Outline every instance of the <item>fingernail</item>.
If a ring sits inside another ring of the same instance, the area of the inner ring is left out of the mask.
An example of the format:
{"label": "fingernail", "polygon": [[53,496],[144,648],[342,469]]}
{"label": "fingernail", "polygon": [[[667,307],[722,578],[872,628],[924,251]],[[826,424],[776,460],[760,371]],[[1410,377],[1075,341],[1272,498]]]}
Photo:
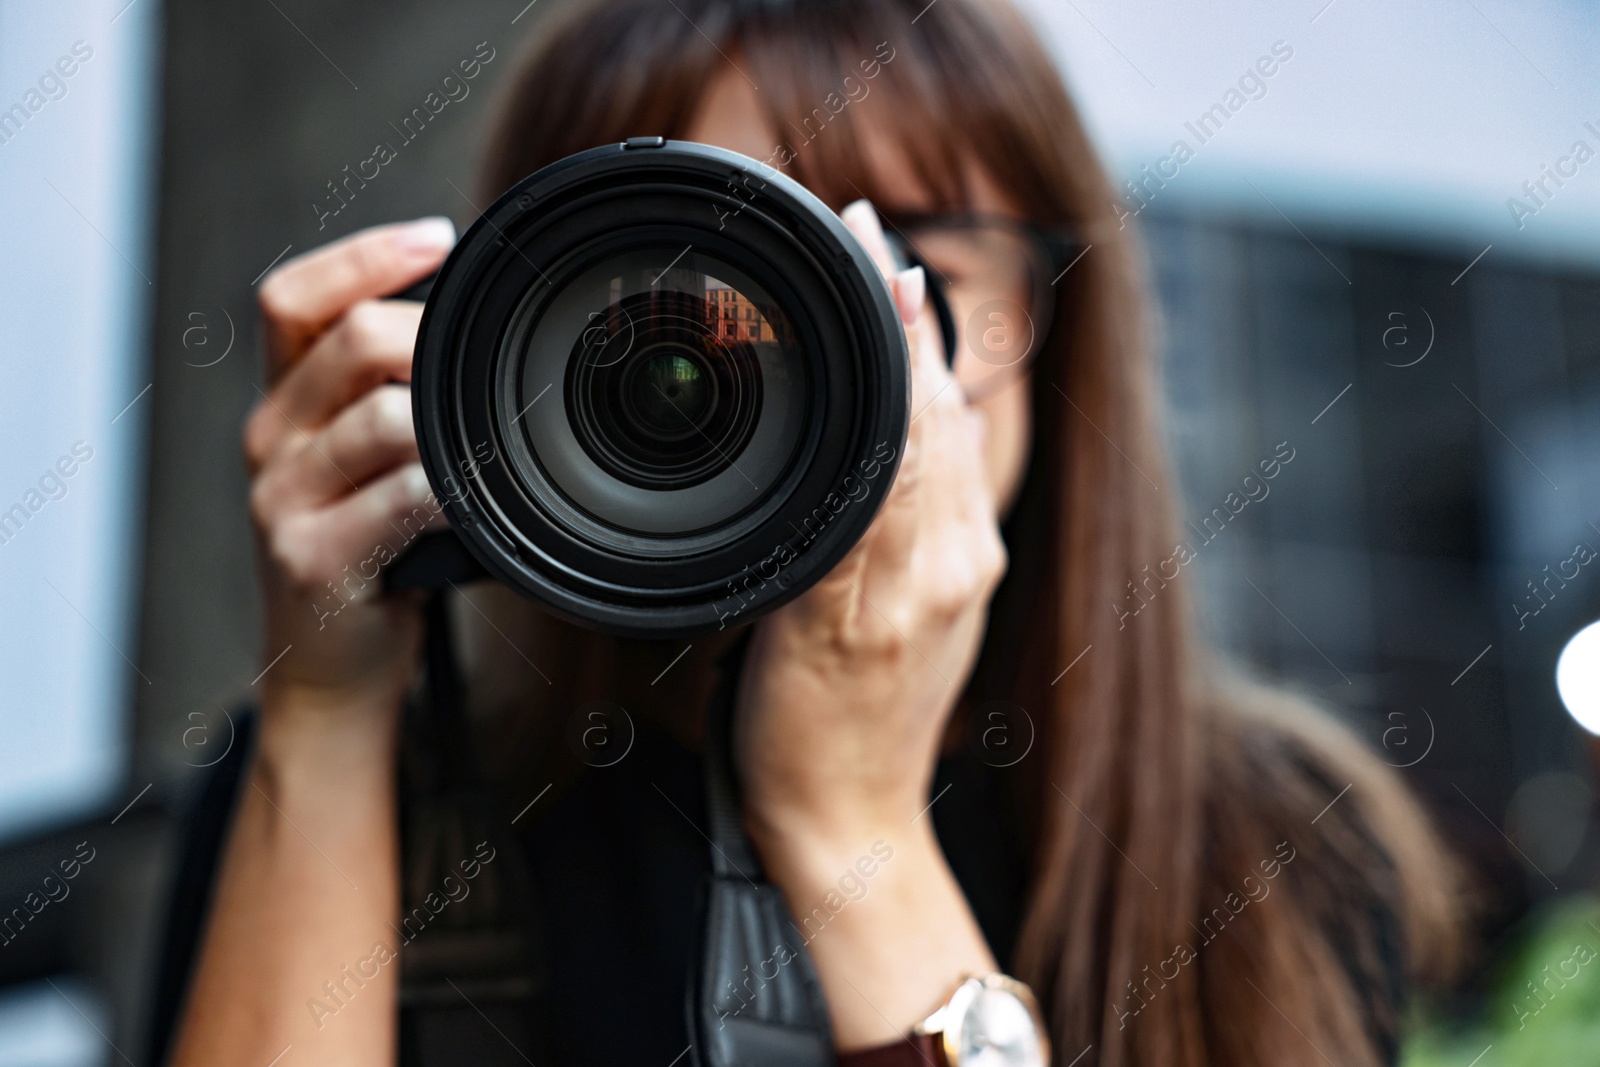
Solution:
{"label": "fingernail", "polygon": [[904,323],[909,325],[917,320],[926,296],[926,277],[922,266],[915,266],[899,272],[896,290],[897,307]]}
{"label": "fingernail", "polygon": [[456,230],[452,220],[441,215],[419,219],[407,224],[397,233],[396,241],[404,251],[419,253],[435,253],[448,250],[455,244]]}
{"label": "fingernail", "polygon": [[863,212],[870,213],[874,210],[869,200],[861,198],[846,205],[840,212],[840,217],[848,221],[855,216],[861,216]]}

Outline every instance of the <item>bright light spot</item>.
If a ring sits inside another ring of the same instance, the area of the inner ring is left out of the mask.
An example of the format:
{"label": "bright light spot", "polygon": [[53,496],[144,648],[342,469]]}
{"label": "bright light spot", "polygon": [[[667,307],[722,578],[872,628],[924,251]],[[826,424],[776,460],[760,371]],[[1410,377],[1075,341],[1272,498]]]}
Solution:
{"label": "bright light spot", "polygon": [[1557,660],[1556,681],[1559,694],[1568,711],[1579,724],[1592,734],[1600,735],[1600,620],[1581,629],[1568,643]]}

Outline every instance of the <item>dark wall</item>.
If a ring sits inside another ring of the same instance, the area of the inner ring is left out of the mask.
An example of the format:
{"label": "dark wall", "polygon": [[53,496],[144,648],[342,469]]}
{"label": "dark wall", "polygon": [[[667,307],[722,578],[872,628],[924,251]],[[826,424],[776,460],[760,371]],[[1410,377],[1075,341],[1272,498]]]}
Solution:
{"label": "dark wall", "polygon": [[[476,150],[495,95],[538,9],[511,25],[523,5],[470,0],[448,3],[311,3],[301,0],[235,5],[173,0],[167,4],[159,278],[154,351],[154,417],[139,661],[155,683],[141,694],[137,738],[144,778],[174,774],[198,760],[183,733],[223,703],[244,695],[262,666],[239,430],[263,383],[253,281],[287,248],[290,257],[368,225],[427,214],[449,214],[464,228],[477,213],[450,182],[471,196]],[[447,103],[409,142],[394,128],[429,96],[462,60],[472,58],[483,41],[495,54],[460,100]],[[397,156],[330,218],[319,214],[338,204],[326,185],[356,171],[380,141],[394,146]],[[216,365],[230,336],[229,317],[235,334],[232,351]]]}
{"label": "dark wall", "polygon": [[[89,972],[111,996],[118,1045],[132,1053],[144,1047],[154,946],[175,858],[164,818],[181,807],[231,733],[219,710],[248,695],[262,661],[239,428],[264,384],[255,310],[255,280],[289,245],[289,257],[368,225],[427,214],[449,214],[464,228],[477,213],[449,183],[471,194],[475,152],[496,91],[538,10],[511,24],[526,2],[368,3],[285,0],[246,4],[166,0],[157,307],[152,347],[154,403],[138,656],[153,685],[139,688],[132,791],[155,786],[116,828],[138,839],[104,864],[113,890],[96,894],[49,966]],[[448,103],[407,142],[391,127],[420,106],[482,41],[495,51],[463,98]],[[370,157],[380,140],[396,146],[396,156],[320,229],[316,204],[331,205],[327,184]]]}

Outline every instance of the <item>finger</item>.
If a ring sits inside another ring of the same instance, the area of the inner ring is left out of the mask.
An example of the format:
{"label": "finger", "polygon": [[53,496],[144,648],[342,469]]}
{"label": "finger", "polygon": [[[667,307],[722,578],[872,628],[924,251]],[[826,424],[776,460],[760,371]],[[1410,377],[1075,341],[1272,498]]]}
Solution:
{"label": "finger", "polygon": [[929,534],[955,526],[995,523],[995,514],[984,462],[986,428],[981,415],[959,401],[949,405],[941,398],[932,404],[925,419],[924,444],[926,469],[937,474],[928,478],[923,488],[923,500],[918,514]]}
{"label": "finger", "polygon": [[898,261],[891,251],[879,217],[869,201],[862,199],[848,205],[840,212],[840,217],[861,242],[890,285],[891,291],[914,358],[921,347],[921,338],[917,335],[930,333],[922,321],[927,286],[925,272],[918,266],[902,270],[898,268]]}
{"label": "finger", "polygon": [[349,574],[357,574],[377,592],[376,574],[424,531],[443,527],[447,523],[442,510],[434,498],[420,463],[399,467],[326,508],[304,512],[271,525],[267,543],[277,564],[294,583],[313,590]]}
{"label": "finger", "polygon": [[985,468],[986,424],[983,416],[968,404],[963,390],[944,360],[930,309],[924,309],[925,321],[912,355],[914,428],[918,430],[922,469],[927,472],[919,491],[918,528],[907,569],[931,578],[935,571],[961,571],[976,563],[983,570],[979,557],[989,554],[997,540],[995,507]]}
{"label": "finger", "polygon": [[863,541],[866,562],[862,572],[862,595],[876,604],[892,601],[902,595],[915,579],[911,565],[920,525],[919,513],[922,506],[922,484],[926,477],[926,456],[921,439],[921,431],[915,428],[910,436],[893,487]]}
{"label": "finger", "polygon": [[929,475],[921,489],[918,533],[908,570],[917,575],[923,599],[938,618],[951,611],[963,610],[990,591],[1004,569],[1004,550],[998,529],[998,520],[983,458],[984,434],[983,417],[959,401],[947,404],[942,398],[933,403],[924,419],[925,462]]}
{"label": "finger", "polygon": [[[915,416],[919,401],[923,403],[938,389],[940,383],[927,377],[918,367],[926,361],[914,357],[912,363],[913,418],[908,428],[905,452],[882,515],[869,532],[873,542],[875,557],[891,564],[903,564],[908,558],[915,531],[915,497],[925,464],[924,423]],[[919,315],[925,290],[925,276],[921,267],[915,267],[902,272],[896,280],[897,298],[902,316],[914,320]],[[922,335],[914,331],[908,334],[908,340],[921,343]]]}
{"label": "finger", "polygon": [[[911,504],[913,478],[907,476],[908,466],[914,463],[908,448],[882,508],[864,534],[838,564],[789,606],[781,610],[795,615],[805,625],[819,625],[830,631],[850,630],[862,611],[871,611],[862,601],[871,594],[865,592],[874,544],[883,536],[886,524],[907,523],[904,513]],[[908,524],[914,531],[915,519],[913,513]]]}
{"label": "finger", "polygon": [[307,354],[290,369],[252,416],[245,435],[247,457],[258,470],[284,443],[319,432],[342,408],[384,383],[409,381],[415,342],[423,307],[413,301],[359,301],[314,343]]}
{"label": "finger", "polygon": [[944,359],[938,331],[939,327],[930,308],[925,303],[920,312],[916,325],[906,330],[912,386],[912,427],[919,425],[930,409],[937,403],[946,411],[959,410],[965,406],[965,395]]}
{"label": "finger", "polygon": [[[922,465],[920,440],[924,430],[914,420],[909,428],[904,454],[893,485],[882,509],[857,547],[859,554],[848,571],[842,566],[838,569],[856,583],[853,592],[873,602],[898,596],[911,579],[908,569],[918,530],[917,486]],[[926,281],[922,267],[914,267],[898,273],[892,282],[898,310],[908,329],[908,341],[915,344],[921,340],[916,325],[924,302]],[[917,385],[915,372],[912,381],[914,398],[928,395],[928,384]]]}
{"label": "finger", "polygon": [[370,300],[357,303],[318,339],[301,362],[281,382],[275,396],[286,414],[303,427],[324,425],[347,404],[380,384],[409,381],[423,306],[412,301]]}
{"label": "finger", "polygon": [[897,305],[904,322],[911,375],[912,395],[912,428],[920,423],[923,415],[934,402],[942,400],[947,404],[961,405],[965,398],[945,361],[940,341],[939,326],[926,299],[926,274],[917,266],[901,273],[895,283]]}
{"label": "finger", "polygon": [[301,447],[289,449],[263,470],[251,492],[265,495],[274,507],[286,510],[304,510],[322,506],[360,489],[366,483],[398,466],[419,460],[419,453],[413,424],[410,391],[405,385],[386,385],[376,388],[339,412],[325,428],[301,442]]}
{"label": "finger", "polygon": [[926,298],[927,283],[924,269],[920,266],[915,266],[906,270],[898,272],[894,279],[893,294],[903,327],[909,329],[918,325]]}
{"label": "finger", "polygon": [[886,279],[893,279],[897,272],[896,262],[889,246],[877,213],[869,201],[862,199],[853,202],[841,210],[840,218],[863,245]]}
{"label": "finger", "polygon": [[892,485],[877,516],[852,551],[808,594],[810,610],[832,613],[842,618],[853,618],[858,606],[852,602],[863,599],[878,605],[892,603],[914,579],[910,566],[919,528],[919,485],[923,478],[924,461],[920,442],[922,429],[912,425]]}
{"label": "finger", "polygon": [[[911,354],[913,382],[913,427],[922,427],[928,471],[940,473],[939,484],[949,483],[952,475],[966,475],[983,469],[983,452],[978,438],[974,437],[973,408],[968,403],[960,383],[944,360],[941,347],[936,338],[937,325],[927,321],[927,329],[920,332],[918,346]],[[931,310],[925,308],[923,313],[931,319]]]}
{"label": "finger", "polygon": [[434,217],[367,229],[291,260],[272,272],[261,285],[260,299],[267,336],[270,381],[275,379],[303,355],[317,335],[358,301],[387,296],[408,287],[438,267],[456,240],[454,226],[448,218]]}
{"label": "finger", "polygon": [[924,351],[924,337],[937,337],[936,326],[928,327],[924,320],[927,285],[925,271],[919,266],[900,271],[890,248],[879,217],[869,201],[863,199],[852,202],[840,211],[840,218],[863,245],[888,282],[903,326],[907,334],[908,345],[914,364]]}
{"label": "finger", "polygon": [[[859,543],[832,572],[797,601],[797,611],[826,617],[836,624],[848,624],[864,611],[875,613],[878,600],[893,601],[909,581],[908,566],[918,527],[917,485],[920,465],[918,440],[922,432],[913,420],[896,479],[884,506]],[[912,352],[921,347],[925,331],[921,327],[926,291],[926,277],[920,266],[898,272],[877,215],[868,200],[860,200],[846,206],[839,215],[889,281],[891,292]],[[912,380],[914,411],[917,396],[930,396],[929,384],[918,382],[914,356]]]}

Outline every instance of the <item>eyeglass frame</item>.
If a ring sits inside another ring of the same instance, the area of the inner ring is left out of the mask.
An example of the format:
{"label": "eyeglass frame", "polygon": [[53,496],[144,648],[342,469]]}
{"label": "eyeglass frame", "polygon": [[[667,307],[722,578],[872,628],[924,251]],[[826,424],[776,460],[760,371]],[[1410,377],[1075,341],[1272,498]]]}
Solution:
{"label": "eyeglass frame", "polygon": [[[1001,385],[1008,384],[1031,367],[1054,323],[1056,301],[1049,293],[1069,267],[1090,248],[1074,231],[991,212],[906,212],[880,211],[880,219],[893,233],[890,245],[904,245],[898,249],[909,265],[922,266],[927,277],[929,298],[941,326],[947,366],[953,371],[958,342],[956,326],[946,290],[946,279],[920,252],[913,237],[917,231],[935,228],[999,228],[1020,236],[1032,246],[1046,270],[1056,272],[1048,282],[1042,277],[1034,279],[1033,307],[1025,309],[1032,319],[1034,334],[1031,350],[1013,365],[1022,369],[1014,374],[997,376]],[[979,395],[966,394],[970,403],[996,391],[992,386]]]}

